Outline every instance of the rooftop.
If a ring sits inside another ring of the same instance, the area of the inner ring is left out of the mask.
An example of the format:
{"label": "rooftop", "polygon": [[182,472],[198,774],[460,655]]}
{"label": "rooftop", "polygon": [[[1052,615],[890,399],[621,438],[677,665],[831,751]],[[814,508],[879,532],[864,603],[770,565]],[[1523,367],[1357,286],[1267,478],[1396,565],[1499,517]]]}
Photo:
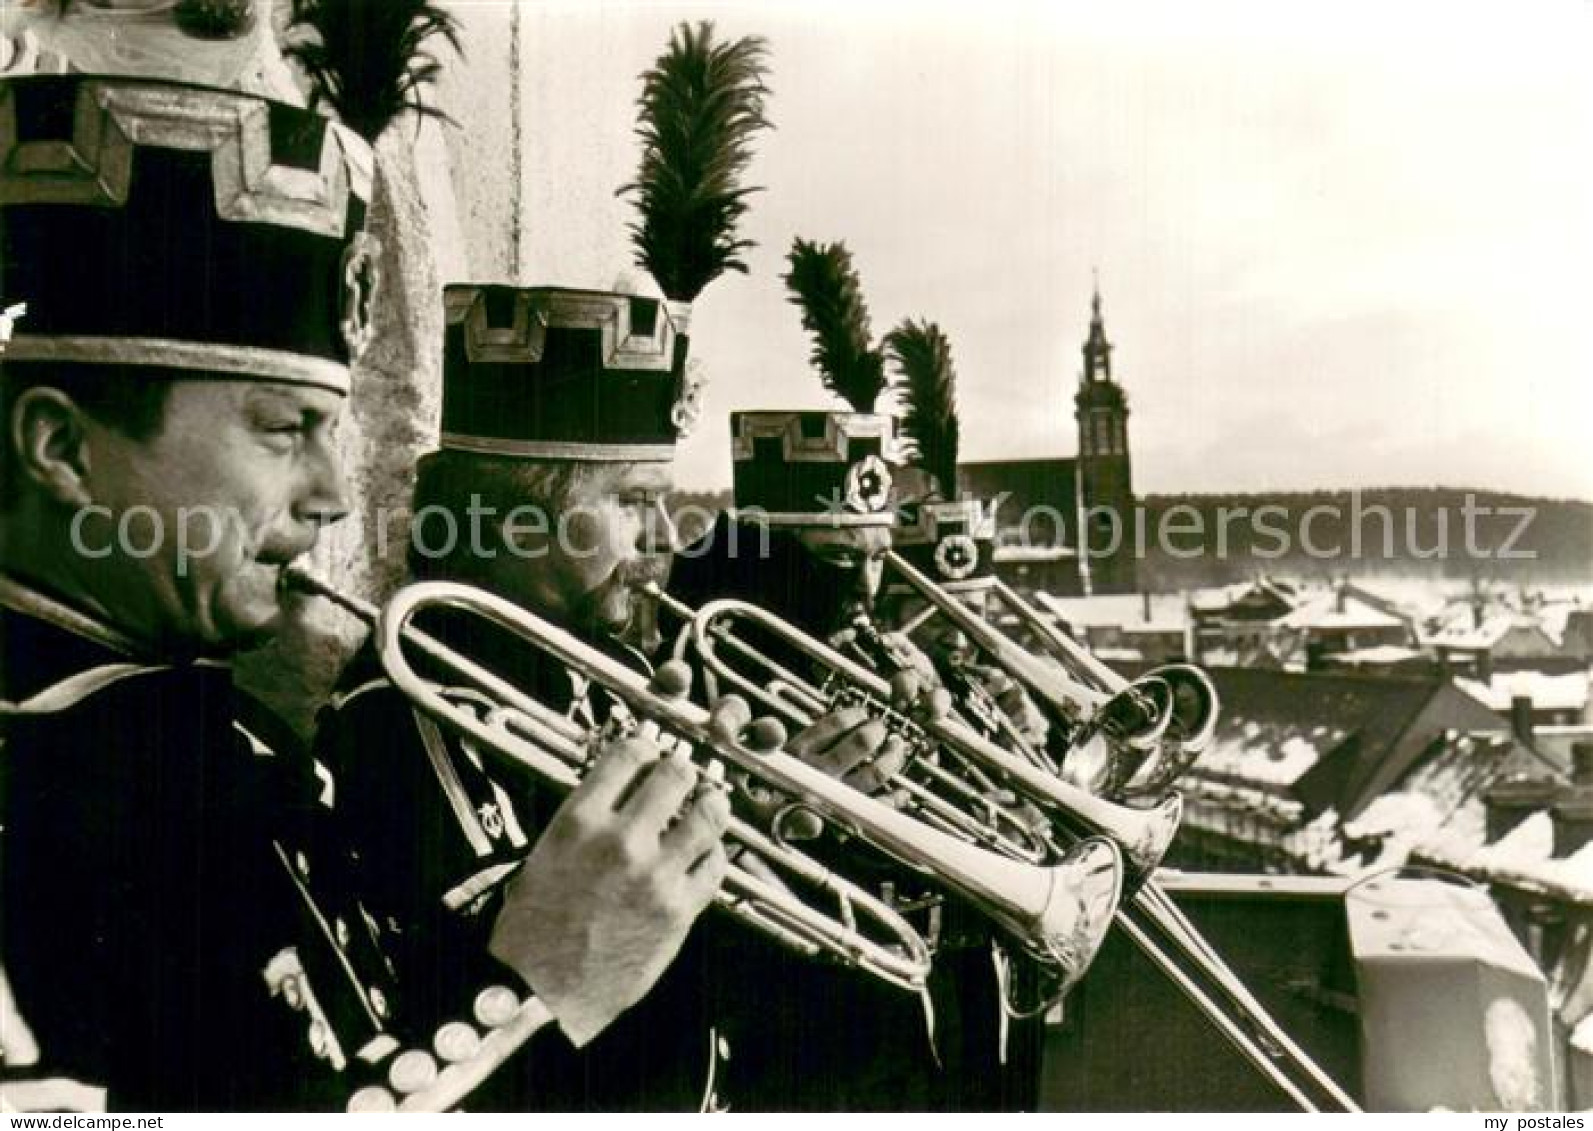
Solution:
{"label": "rooftop", "polygon": [[1555,675],[1530,670],[1496,674],[1487,681],[1456,677],[1455,683],[1463,691],[1498,713],[1508,712],[1515,697],[1528,698],[1536,710],[1586,711],[1589,699],[1590,672],[1581,671]]}
{"label": "rooftop", "polygon": [[1184,596],[1177,594],[1149,594],[1150,618],[1145,617],[1146,596],[1133,594],[1083,597],[1058,597],[1040,592],[1035,594],[1042,607],[1073,628],[1118,627],[1127,630],[1181,632],[1189,625],[1188,603]]}

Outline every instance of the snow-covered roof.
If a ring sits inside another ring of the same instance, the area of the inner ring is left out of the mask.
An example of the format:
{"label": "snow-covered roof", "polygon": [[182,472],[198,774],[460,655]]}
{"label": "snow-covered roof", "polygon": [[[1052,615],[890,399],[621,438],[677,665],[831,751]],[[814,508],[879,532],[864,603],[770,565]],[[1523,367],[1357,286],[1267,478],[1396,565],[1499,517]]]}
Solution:
{"label": "snow-covered roof", "polygon": [[1523,696],[1530,699],[1535,709],[1582,711],[1588,705],[1590,672],[1582,671],[1554,675],[1528,670],[1496,674],[1487,682],[1458,677],[1454,681],[1459,688],[1496,712],[1509,711],[1514,698]]}
{"label": "snow-covered roof", "polygon": [[1015,546],[997,546],[993,553],[993,560],[998,564],[1013,564],[1046,563],[1076,558],[1076,552],[1070,547],[1032,546],[1013,545]]}
{"label": "snow-covered roof", "polygon": [[[1445,583],[1426,578],[1403,578],[1378,577],[1370,579],[1355,579],[1350,583],[1352,590],[1372,599],[1381,601],[1417,621],[1438,617],[1451,602],[1454,596],[1446,591]],[[1456,583],[1449,583],[1452,589]]]}
{"label": "snow-covered roof", "polygon": [[1383,645],[1334,653],[1332,657],[1333,662],[1340,665],[1361,666],[1391,665],[1423,657],[1425,654],[1419,649],[1395,645]]}
{"label": "snow-covered roof", "polygon": [[1335,727],[1317,726],[1305,732],[1298,724],[1250,719],[1235,727],[1221,727],[1197,763],[1199,775],[1226,778],[1273,786],[1290,786],[1344,739],[1346,732]]}
{"label": "snow-covered roof", "polygon": [[1279,622],[1285,627],[1308,629],[1348,629],[1401,628],[1406,622],[1348,593],[1341,596],[1332,592],[1310,594]]}
{"label": "snow-covered roof", "polygon": [[1468,866],[1481,869],[1520,872],[1529,871],[1550,858],[1553,850],[1553,822],[1549,811],[1541,810],[1531,814],[1497,841],[1477,849],[1465,862]]}
{"label": "snow-covered roof", "polygon": [[1345,834],[1350,837],[1397,836],[1415,845],[1438,828],[1446,816],[1436,799],[1424,793],[1412,791],[1395,791],[1380,796],[1370,803],[1360,815],[1342,826]]}
{"label": "snow-covered roof", "polygon": [[1517,623],[1517,614],[1494,612],[1485,617],[1480,627],[1474,624],[1470,609],[1455,613],[1439,631],[1428,638],[1427,643],[1435,647],[1471,650],[1484,650],[1494,648]]}
{"label": "snow-covered roof", "polygon": [[1300,602],[1300,587],[1290,582],[1264,576],[1250,581],[1192,591],[1188,601],[1193,609],[1204,612],[1219,612],[1248,598],[1257,597],[1269,597],[1291,607]]}
{"label": "snow-covered roof", "polygon": [[1564,647],[1567,623],[1573,614],[1583,610],[1586,607],[1575,601],[1559,601],[1546,604],[1539,608],[1536,614],[1537,624],[1557,647]]}
{"label": "snow-covered roof", "polygon": [[1580,902],[1593,902],[1593,842],[1562,860],[1553,858],[1553,818],[1545,809],[1532,814],[1496,842],[1469,851],[1446,852],[1447,844],[1436,843],[1423,846],[1423,855],[1450,863],[1473,877],[1506,885],[1543,886],[1569,893]]}
{"label": "snow-covered roof", "polygon": [[1132,594],[1083,597],[1059,597],[1038,591],[1035,596],[1046,610],[1075,628],[1117,627],[1126,631],[1149,632],[1181,632],[1190,624],[1186,598],[1179,594],[1150,594],[1150,619],[1145,618],[1145,596]]}
{"label": "snow-covered roof", "polygon": [[1192,608],[1201,611],[1213,611],[1222,609],[1232,604],[1251,589],[1251,583],[1247,582],[1194,590],[1189,594],[1189,602]]}
{"label": "snow-covered roof", "polygon": [[1092,653],[1097,659],[1107,663],[1121,663],[1130,664],[1143,662],[1146,658],[1138,648],[1118,647],[1093,648]]}

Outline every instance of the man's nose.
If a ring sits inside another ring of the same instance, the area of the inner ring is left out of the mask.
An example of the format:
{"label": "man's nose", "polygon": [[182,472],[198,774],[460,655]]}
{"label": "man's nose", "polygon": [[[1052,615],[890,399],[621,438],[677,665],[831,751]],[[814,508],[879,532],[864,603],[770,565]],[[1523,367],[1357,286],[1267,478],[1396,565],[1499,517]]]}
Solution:
{"label": "man's nose", "polygon": [[300,519],[323,526],[332,524],[347,516],[350,510],[348,481],[340,458],[331,446],[321,446],[311,455],[307,463],[305,488],[297,509]]}
{"label": "man's nose", "polygon": [[678,531],[664,502],[661,498],[646,512],[641,533],[641,547],[645,552],[653,554],[670,554],[677,548]]}
{"label": "man's nose", "polygon": [[858,568],[858,591],[870,604],[877,596],[881,586],[884,572],[884,561],[880,558],[869,558]]}

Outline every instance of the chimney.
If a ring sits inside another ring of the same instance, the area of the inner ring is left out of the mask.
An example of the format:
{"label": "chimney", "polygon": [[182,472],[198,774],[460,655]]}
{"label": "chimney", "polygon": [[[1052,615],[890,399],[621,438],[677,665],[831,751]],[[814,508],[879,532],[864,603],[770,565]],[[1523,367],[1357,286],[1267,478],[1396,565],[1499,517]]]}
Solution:
{"label": "chimney", "polygon": [[1510,725],[1513,736],[1521,743],[1529,748],[1534,748],[1533,700],[1528,695],[1517,693],[1511,698],[1510,713]]}
{"label": "chimney", "polygon": [[1553,857],[1557,859],[1567,858],[1593,841],[1593,790],[1573,788],[1564,792],[1559,801],[1552,806],[1551,812],[1553,825]]}
{"label": "chimney", "polygon": [[1593,741],[1584,740],[1573,743],[1571,751],[1571,774],[1573,786],[1578,789],[1593,791]]}
{"label": "chimney", "polygon": [[1571,785],[1562,791],[1559,800],[1551,809],[1554,831],[1554,858],[1561,859],[1568,857],[1593,840],[1593,742],[1579,741],[1572,745]]}
{"label": "chimney", "polygon": [[1553,805],[1559,790],[1555,782],[1547,779],[1518,776],[1509,777],[1497,782],[1484,792],[1487,843],[1495,843],[1533,813]]}

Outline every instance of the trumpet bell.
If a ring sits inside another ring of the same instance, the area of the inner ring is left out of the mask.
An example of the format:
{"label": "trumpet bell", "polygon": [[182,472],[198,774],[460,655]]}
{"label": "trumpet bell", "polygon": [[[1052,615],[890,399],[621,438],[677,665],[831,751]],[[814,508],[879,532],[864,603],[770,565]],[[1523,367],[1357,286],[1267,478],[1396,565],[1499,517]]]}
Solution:
{"label": "trumpet bell", "polygon": [[[1063,760],[1065,771],[1086,746],[1091,748],[1085,787],[1102,797],[1121,801],[1129,783],[1143,773],[1154,774],[1158,781],[1164,776],[1159,770],[1149,769],[1166,758],[1165,736],[1173,721],[1174,693],[1170,683],[1150,675],[1120,688],[1100,705],[1088,723],[1078,729]],[[1070,773],[1069,780],[1080,780]]]}
{"label": "trumpet bell", "polygon": [[1153,674],[1128,684],[1107,699],[1096,709],[1091,728],[1133,748],[1148,753],[1157,749],[1173,720],[1174,696],[1172,686]]}
{"label": "trumpet bell", "polygon": [[1177,663],[1160,666],[1151,673],[1169,683],[1174,695],[1174,723],[1181,742],[1202,750],[1208,745],[1216,726],[1219,710],[1219,697],[1209,677],[1202,669],[1190,664]]}
{"label": "trumpet bell", "polygon": [[1017,919],[996,917],[1012,936],[1024,941],[1024,949],[1037,960],[1047,976],[1045,990],[1036,1003],[1016,1002],[1008,991],[1003,1005],[1012,1017],[1023,1018],[1038,1014],[1066,995],[1083,975],[1111,927],[1124,894],[1124,861],[1116,844],[1103,837],[1087,837],[1069,848],[1058,862],[1042,870],[1036,880],[1045,888],[1034,901],[1035,914]]}
{"label": "trumpet bell", "polygon": [[1020,938],[1031,940],[1030,947],[1043,947],[1048,967],[1065,972],[1062,993],[1080,978],[1104,939],[1123,896],[1124,867],[1119,847],[1105,837],[1089,837],[1070,847],[1059,862],[1044,870],[1050,890],[1033,922],[1016,932]]}
{"label": "trumpet bell", "polygon": [[1208,676],[1198,668],[1188,664],[1169,664],[1156,668],[1141,681],[1157,680],[1169,689],[1168,722],[1152,755],[1144,759],[1107,795],[1122,800],[1163,796],[1207,748],[1215,729],[1219,712],[1219,697]]}
{"label": "trumpet bell", "polygon": [[1124,811],[1113,819],[1109,828],[1092,827],[1062,812],[1057,819],[1079,836],[1099,832],[1110,836],[1120,847],[1128,872],[1125,885],[1130,894],[1152,875],[1169,849],[1179,829],[1183,811],[1183,799],[1178,793],[1171,793],[1149,808],[1120,807]]}

